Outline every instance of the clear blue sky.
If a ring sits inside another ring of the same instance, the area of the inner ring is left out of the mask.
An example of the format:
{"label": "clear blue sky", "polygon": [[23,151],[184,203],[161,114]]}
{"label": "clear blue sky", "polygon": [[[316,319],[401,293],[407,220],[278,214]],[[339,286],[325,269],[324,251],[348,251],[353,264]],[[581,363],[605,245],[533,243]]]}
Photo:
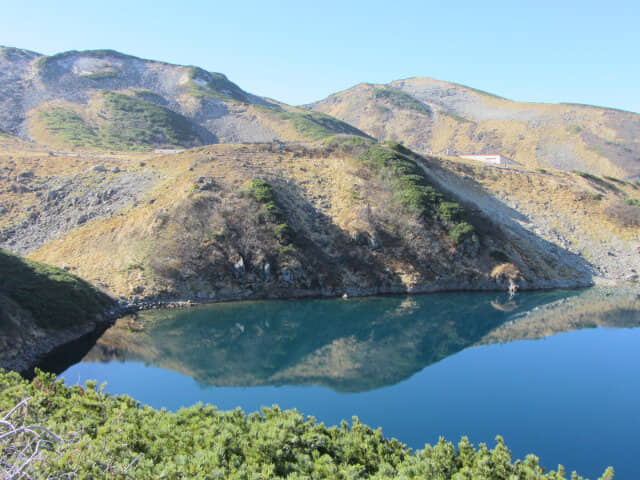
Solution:
{"label": "clear blue sky", "polygon": [[640,3],[636,1],[478,1],[333,1],[190,1],[140,0],[86,1],[43,1],[3,2],[0,24],[0,44],[24,48],[47,54],[73,49],[109,48],[138,56],[182,64],[191,64],[223,73],[247,91],[293,104],[307,103],[362,82],[385,83],[402,77],[425,76],[461,83],[520,101],[575,102],[608,106],[640,112]]}

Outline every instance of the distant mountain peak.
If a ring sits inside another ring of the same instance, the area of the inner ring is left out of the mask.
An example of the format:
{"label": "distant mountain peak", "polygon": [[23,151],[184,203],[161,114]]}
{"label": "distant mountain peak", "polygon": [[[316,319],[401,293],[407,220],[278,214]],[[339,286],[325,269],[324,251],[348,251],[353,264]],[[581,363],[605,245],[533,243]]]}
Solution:
{"label": "distant mountain peak", "polygon": [[380,140],[402,141],[408,146],[424,154],[452,155],[489,153],[502,155],[530,168],[551,168],[586,171],[595,174],[634,179],[640,178],[640,115],[619,110],[585,105],[530,103],[516,102],[494,94],[463,85],[425,77],[414,77],[393,81],[386,85],[377,85],[362,83],[307,106],[307,108],[334,116],[353,125]]}
{"label": "distant mountain peak", "polygon": [[[112,50],[68,51],[49,56],[3,46],[0,52],[0,129],[24,139],[58,147],[100,149],[148,149],[180,146],[185,147],[209,143],[284,141],[314,139],[338,133],[364,134],[357,129],[327,116],[274,102],[246,92],[221,73],[211,72],[196,66],[178,65],[140,58]],[[107,102],[110,108],[130,108],[134,110],[104,111],[104,91],[120,95],[118,102]],[[146,132],[138,143],[129,138],[131,131],[139,131],[142,126]]]}

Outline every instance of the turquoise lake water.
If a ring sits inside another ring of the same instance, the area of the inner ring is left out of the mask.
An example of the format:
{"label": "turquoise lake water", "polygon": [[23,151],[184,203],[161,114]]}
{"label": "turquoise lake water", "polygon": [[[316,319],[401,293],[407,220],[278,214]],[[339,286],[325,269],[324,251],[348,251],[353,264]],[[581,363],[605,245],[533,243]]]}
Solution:
{"label": "turquoise lake water", "polygon": [[330,425],[354,417],[417,450],[443,436],[455,444],[464,434],[476,445],[482,441],[493,447],[495,435],[502,435],[516,458],[534,452],[545,466],[554,468],[559,464],[595,480],[609,464],[615,466],[617,479],[640,479],[636,441],[640,426],[640,305],[636,292],[589,290],[518,294],[514,300],[498,294],[449,294],[340,300],[242,302],[175,311],[155,311],[124,319],[108,330],[83,360],[60,374],[69,383],[84,383],[88,378],[107,383],[106,392],[127,394],[147,405],[173,410],[202,401],[224,409],[242,408],[247,413],[275,404],[283,408],[294,408]]}

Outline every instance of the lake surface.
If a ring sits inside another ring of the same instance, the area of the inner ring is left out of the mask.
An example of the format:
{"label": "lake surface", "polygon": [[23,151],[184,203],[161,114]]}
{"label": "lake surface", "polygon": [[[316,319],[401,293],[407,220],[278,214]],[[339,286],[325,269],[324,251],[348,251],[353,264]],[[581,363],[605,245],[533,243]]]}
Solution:
{"label": "lake surface", "polygon": [[500,294],[445,294],[341,300],[242,302],[174,311],[154,311],[121,320],[101,337],[84,359],[61,373],[68,383],[84,383],[88,378],[107,383],[106,392],[127,394],[147,405],[173,410],[202,401],[226,410],[241,407],[247,413],[275,404],[283,408],[294,408],[330,425],[353,416],[416,449],[435,443],[440,435],[455,443],[465,434],[475,445],[483,441],[493,447],[495,435],[502,435],[517,458],[533,452],[551,469],[559,463],[595,480],[609,464],[615,466],[617,479],[640,479],[636,442],[640,423],[640,299],[636,290],[588,290],[519,294],[512,300]]}

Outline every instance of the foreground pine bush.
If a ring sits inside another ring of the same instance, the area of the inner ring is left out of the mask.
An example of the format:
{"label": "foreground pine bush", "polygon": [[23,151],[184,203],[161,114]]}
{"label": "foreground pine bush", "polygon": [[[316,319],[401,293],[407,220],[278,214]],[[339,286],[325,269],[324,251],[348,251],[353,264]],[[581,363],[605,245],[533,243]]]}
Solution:
{"label": "foreground pine bush", "polygon": [[[276,407],[246,416],[241,410],[222,412],[210,406],[198,405],[173,413],[151,409],[126,396],[110,396],[97,389],[95,382],[87,382],[85,387],[68,387],[51,375],[41,373],[30,383],[16,374],[0,372],[0,461],[0,478],[95,478],[178,479],[187,478],[210,479],[266,479],[270,478],[307,479],[430,479],[553,480],[566,479],[563,470],[544,473],[535,456],[530,455],[523,461],[512,461],[511,454],[499,436],[492,451],[482,444],[476,450],[464,437],[457,447],[441,439],[438,444],[413,453],[397,440],[384,438],[381,433],[362,424],[354,417],[352,425],[343,422],[340,426],[328,427],[293,410],[283,411]],[[612,479],[612,471],[608,469],[602,479]],[[23,468],[21,473],[10,476],[7,472]]]}

